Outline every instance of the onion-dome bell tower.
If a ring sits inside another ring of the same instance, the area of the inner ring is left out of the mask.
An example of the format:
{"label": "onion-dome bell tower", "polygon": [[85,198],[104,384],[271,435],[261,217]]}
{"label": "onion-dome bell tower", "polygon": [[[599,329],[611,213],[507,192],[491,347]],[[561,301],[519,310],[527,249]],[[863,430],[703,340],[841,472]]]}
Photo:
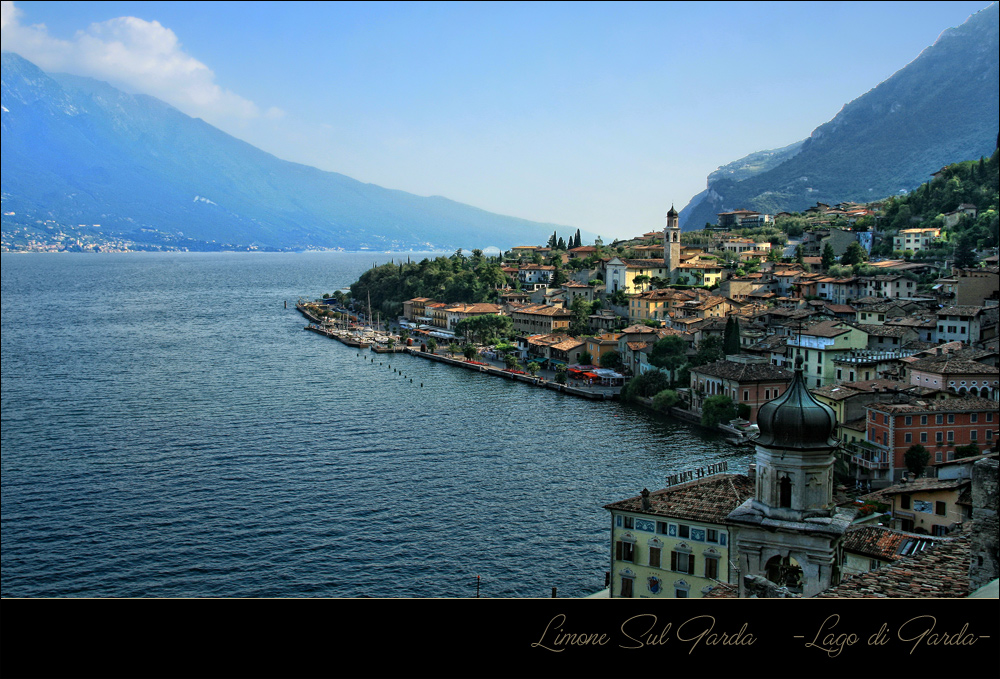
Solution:
{"label": "onion-dome bell tower", "polygon": [[788,589],[789,593],[811,596],[838,583],[842,558],[841,539],[853,516],[853,510],[839,510],[834,503],[834,453],[839,444],[833,434],[836,423],[834,411],[814,398],[807,389],[802,374],[802,359],[798,356],[792,383],[783,395],[759,408],[757,423],[761,433],[756,439],[755,496],[728,515],[728,521],[740,525],[736,537],[743,575],[760,575]]}
{"label": "onion-dome bell tower", "polygon": [[681,234],[679,226],[679,216],[673,205],[672,205],[666,216],[666,226],[664,230],[664,264],[667,274],[673,278],[674,271],[680,262]]}

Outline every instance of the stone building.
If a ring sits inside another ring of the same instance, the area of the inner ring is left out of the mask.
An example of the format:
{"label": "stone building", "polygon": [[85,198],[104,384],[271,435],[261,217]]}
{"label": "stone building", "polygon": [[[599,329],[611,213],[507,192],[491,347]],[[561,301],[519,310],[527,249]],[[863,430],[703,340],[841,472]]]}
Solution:
{"label": "stone building", "polygon": [[840,582],[843,558],[842,539],[856,511],[837,508],[834,499],[834,452],[839,443],[833,436],[836,420],[833,410],[812,398],[802,378],[802,359],[797,359],[792,384],[782,396],[760,407],[757,420],[760,433],[756,440],[756,479],[754,496],[728,515],[727,523],[739,528],[734,531],[735,548],[740,560],[739,569],[744,578],[740,580],[741,595],[745,594],[746,578],[762,577],[794,594],[810,597]]}

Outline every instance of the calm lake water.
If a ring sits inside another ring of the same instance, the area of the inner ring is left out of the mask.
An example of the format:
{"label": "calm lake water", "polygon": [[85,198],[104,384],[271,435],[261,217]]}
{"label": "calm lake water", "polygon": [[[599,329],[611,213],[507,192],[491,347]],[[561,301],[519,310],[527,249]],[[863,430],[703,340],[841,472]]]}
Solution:
{"label": "calm lake water", "polygon": [[560,596],[584,596],[602,588],[608,564],[609,515],[602,505],[662,485],[667,474],[726,459],[732,470],[744,470],[749,457],[721,439],[665,417],[615,403],[592,402],[407,356],[378,357],[306,331],[293,302],[347,286],[371,265],[400,255],[327,253],[293,254],[2,254],[2,474],[2,595],[6,597],[80,596],[101,597],[475,597],[478,576],[483,597],[548,597],[555,586]]}

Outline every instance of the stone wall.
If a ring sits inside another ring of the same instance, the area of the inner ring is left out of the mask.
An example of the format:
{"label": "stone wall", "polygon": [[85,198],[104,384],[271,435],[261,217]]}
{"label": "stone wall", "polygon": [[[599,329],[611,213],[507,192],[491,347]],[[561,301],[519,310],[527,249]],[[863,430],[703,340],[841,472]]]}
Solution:
{"label": "stone wall", "polygon": [[1000,577],[1000,525],[998,525],[998,500],[1000,496],[998,485],[998,469],[1000,465],[996,459],[983,459],[973,465],[972,485],[973,519],[970,572],[970,590],[974,591]]}

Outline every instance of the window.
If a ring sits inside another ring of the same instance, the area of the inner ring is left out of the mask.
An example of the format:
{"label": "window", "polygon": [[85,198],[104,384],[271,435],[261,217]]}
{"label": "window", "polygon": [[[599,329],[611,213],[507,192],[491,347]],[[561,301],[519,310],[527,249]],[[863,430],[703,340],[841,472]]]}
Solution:
{"label": "window", "polygon": [[948,417],[948,424],[954,424],[955,420],[955,415],[953,414],[948,414],[947,419]]}
{"label": "window", "polygon": [[671,551],[671,570],[689,574],[694,574],[694,566],[695,558],[693,554],[679,551]]}
{"label": "window", "polygon": [[684,538],[689,538],[690,534],[690,527],[682,524],[678,526],[678,533],[679,537]]}
{"label": "window", "polygon": [[922,414],[920,424],[922,425],[926,425],[928,422],[927,416]]}
{"label": "window", "polygon": [[906,416],[905,419],[905,425],[910,426],[908,425],[912,425],[912,416]]}
{"label": "window", "polygon": [[935,507],[935,514],[941,516],[946,516],[946,502],[942,501],[937,501]]}
{"label": "window", "polygon": [[921,432],[920,435],[920,442],[922,443],[926,443],[928,439],[927,438],[927,433],[925,432]]}
{"label": "window", "polygon": [[977,423],[978,421],[978,413],[972,413],[970,416],[970,422],[973,423]]}
{"label": "window", "polygon": [[635,562],[635,546],[634,542],[622,540],[616,542],[616,559],[620,561]]}
{"label": "window", "polygon": [[988,422],[992,422],[993,420],[993,413],[991,412],[987,412],[986,415],[986,421]]}
{"label": "window", "polygon": [[936,442],[938,443],[942,443],[943,441],[943,433],[939,431],[940,432],[936,432]]}
{"label": "window", "polygon": [[719,571],[719,558],[715,557],[705,557],[705,577],[707,578],[718,579]]}
{"label": "window", "polygon": [[937,451],[935,454],[935,460],[938,464],[939,463],[943,461],[943,456],[941,451]]}
{"label": "window", "polygon": [[947,533],[947,527],[939,525],[934,525],[932,528],[932,534],[935,536],[945,536]]}
{"label": "window", "polygon": [[658,521],[656,523],[656,533],[665,535],[668,531],[668,525],[666,522]]}
{"label": "window", "polygon": [[624,598],[633,598],[633,588],[634,578],[628,577],[622,577],[621,584],[621,592],[620,596]]}
{"label": "window", "polygon": [[889,419],[888,415],[884,414],[883,415],[883,423],[884,425],[888,425],[889,423]]}
{"label": "window", "polygon": [[936,424],[943,424],[943,416],[942,414],[938,414],[937,416],[936,414]]}
{"label": "window", "polygon": [[970,440],[974,442],[978,440],[978,432],[977,430],[973,430],[971,431],[970,432]]}
{"label": "window", "polygon": [[948,431],[947,434],[947,440],[950,442],[954,441],[954,431]]}
{"label": "window", "polygon": [[911,505],[911,500],[910,495],[906,494],[902,494],[900,497],[900,505],[901,509],[910,509]]}
{"label": "window", "polygon": [[912,433],[907,432],[904,436],[904,442],[907,443],[911,443],[912,441]]}
{"label": "window", "polygon": [[661,547],[650,547],[649,552],[649,566],[655,568],[660,568],[660,563]]}
{"label": "window", "polygon": [[623,516],[623,522],[624,528],[629,529],[634,529],[634,517],[630,516]]}
{"label": "window", "polygon": [[744,390],[743,393],[743,398],[744,402],[749,401],[749,390]]}
{"label": "window", "polygon": [[706,542],[717,543],[718,541],[718,531],[715,529],[707,529],[706,534]]}

